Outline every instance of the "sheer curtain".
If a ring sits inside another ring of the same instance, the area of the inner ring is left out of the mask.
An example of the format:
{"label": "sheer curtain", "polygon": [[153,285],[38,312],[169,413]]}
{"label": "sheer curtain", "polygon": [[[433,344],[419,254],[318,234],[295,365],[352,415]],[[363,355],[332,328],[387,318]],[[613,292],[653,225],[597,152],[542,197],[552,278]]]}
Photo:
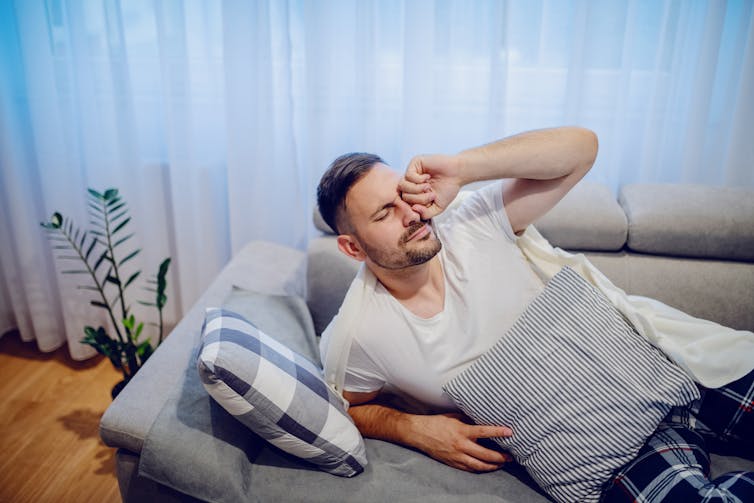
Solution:
{"label": "sheer curtain", "polygon": [[121,1],[9,0],[0,3],[0,331],[17,328],[24,340],[36,340],[41,350],[52,350],[67,342],[73,358],[88,358],[92,350],[78,343],[84,324],[97,323],[85,293],[75,288],[79,279],[62,275],[39,224],[57,209],[86,227],[86,188],[118,187],[130,205],[138,247],[144,250],[135,265],[150,274],[165,255],[175,258],[169,278],[168,322],[174,323],[196,299],[229,257],[251,239],[265,239],[304,249],[313,231],[310,221],[316,183],[332,158],[348,150],[375,151],[400,170],[415,153],[452,152],[523,130],[565,124],[582,124],[600,135],[601,151],[590,177],[612,186],[639,181],[668,181],[754,187],[754,32],[751,1],[475,1],[385,0],[365,1]]}

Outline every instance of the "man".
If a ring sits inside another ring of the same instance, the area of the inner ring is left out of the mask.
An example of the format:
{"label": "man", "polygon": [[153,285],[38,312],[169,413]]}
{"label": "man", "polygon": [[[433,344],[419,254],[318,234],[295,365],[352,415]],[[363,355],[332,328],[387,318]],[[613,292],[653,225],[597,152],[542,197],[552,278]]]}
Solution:
{"label": "man", "polygon": [[[366,154],[351,154],[338,158],[323,177],[317,192],[322,216],[336,232],[340,251],[365,264],[367,272],[375,278],[359,308],[359,330],[352,336],[342,396],[353,406],[348,410],[363,435],[412,446],[453,467],[478,472],[495,470],[511,459],[507,454],[482,446],[477,439],[510,436],[512,432],[508,427],[472,425],[464,421],[440,387],[492,346],[544,287],[516,244],[517,236],[554,206],[590,169],[597,154],[597,139],[593,132],[580,128],[560,128],[524,133],[451,156],[437,155],[413,158],[402,178],[388,168],[379,157]],[[435,414],[409,414],[379,402],[382,391],[395,388],[439,412]],[[506,179],[484,187],[437,226],[431,221],[449,206],[462,187],[474,181]]]}

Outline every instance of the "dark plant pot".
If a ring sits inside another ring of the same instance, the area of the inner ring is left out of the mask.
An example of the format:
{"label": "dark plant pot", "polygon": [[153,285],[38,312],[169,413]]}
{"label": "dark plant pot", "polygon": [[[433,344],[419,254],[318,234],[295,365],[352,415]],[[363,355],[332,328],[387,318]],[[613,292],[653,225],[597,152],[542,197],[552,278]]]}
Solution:
{"label": "dark plant pot", "polygon": [[130,380],[130,378],[128,379],[124,379],[119,382],[115,384],[111,391],[111,395],[112,399],[115,399],[119,393],[123,390]]}

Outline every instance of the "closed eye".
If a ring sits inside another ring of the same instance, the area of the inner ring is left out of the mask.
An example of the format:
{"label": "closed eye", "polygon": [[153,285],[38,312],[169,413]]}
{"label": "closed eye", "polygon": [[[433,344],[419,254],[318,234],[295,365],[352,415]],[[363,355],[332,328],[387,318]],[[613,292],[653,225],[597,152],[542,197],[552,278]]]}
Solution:
{"label": "closed eye", "polygon": [[393,209],[394,205],[391,204],[391,205],[383,207],[376,217],[375,216],[374,221],[381,221],[385,219],[389,215],[391,210]]}

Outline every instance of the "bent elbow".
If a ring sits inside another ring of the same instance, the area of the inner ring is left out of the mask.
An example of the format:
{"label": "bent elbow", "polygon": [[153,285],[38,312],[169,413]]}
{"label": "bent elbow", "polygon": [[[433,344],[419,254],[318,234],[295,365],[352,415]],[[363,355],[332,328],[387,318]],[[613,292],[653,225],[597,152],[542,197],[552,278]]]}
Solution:
{"label": "bent elbow", "polygon": [[581,146],[581,156],[582,160],[581,164],[585,172],[591,168],[596,159],[599,147],[599,142],[597,134],[590,129],[581,127],[577,128],[579,137],[579,143]]}

